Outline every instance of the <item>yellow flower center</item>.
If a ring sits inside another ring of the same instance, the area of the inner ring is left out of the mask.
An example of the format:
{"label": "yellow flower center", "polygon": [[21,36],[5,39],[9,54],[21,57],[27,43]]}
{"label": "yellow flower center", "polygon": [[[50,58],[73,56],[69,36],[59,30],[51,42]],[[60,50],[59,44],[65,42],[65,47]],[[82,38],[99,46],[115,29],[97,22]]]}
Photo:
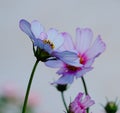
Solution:
{"label": "yellow flower center", "polygon": [[80,61],[79,60],[80,64],[84,64],[86,60],[84,56],[79,55]]}
{"label": "yellow flower center", "polygon": [[80,63],[83,64],[84,62],[84,58],[80,57]]}
{"label": "yellow flower center", "polygon": [[49,44],[52,49],[56,48],[55,47],[53,43],[49,40],[44,40],[42,41],[46,44]]}

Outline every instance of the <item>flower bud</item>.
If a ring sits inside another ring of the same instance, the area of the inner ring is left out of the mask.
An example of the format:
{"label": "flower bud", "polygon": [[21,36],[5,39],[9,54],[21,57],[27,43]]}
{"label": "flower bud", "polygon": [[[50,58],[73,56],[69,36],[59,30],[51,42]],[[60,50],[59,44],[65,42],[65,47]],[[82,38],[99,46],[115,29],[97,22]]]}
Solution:
{"label": "flower bud", "polygon": [[118,109],[118,104],[117,106],[116,102],[111,101],[107,102],[107,103],[104,108],[106,112],[107,113],[116,113]]}
{"label": "flower bud", "polygon": [[56,88],[57,88],[58,91],[63,92],[67,90],[67,84],[61,85],[62,84],[57,84]]}

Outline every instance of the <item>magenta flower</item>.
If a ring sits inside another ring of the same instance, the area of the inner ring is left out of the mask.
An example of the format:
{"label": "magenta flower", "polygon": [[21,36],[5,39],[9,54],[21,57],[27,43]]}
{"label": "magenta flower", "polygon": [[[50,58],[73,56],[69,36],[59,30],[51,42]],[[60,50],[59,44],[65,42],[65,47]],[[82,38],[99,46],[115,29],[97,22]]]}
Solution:
{"label": "magenta flower", "polygon": [[31,24],[27,21],[23,19],[20,22],[19,27],[20,25],[20,29],[28,35],[32,41],[34,46],[37,46],[38,51],[37,55],[35,54],[36,55],[39,60],[40,58],[40,60],[45,62],[46,60],[46,59],[50,58],[49,60],[51,60],[51,58],[49,57],[56,57],[54,58],[56,61],[56,58],[62,60],[62,61],[67,63],[70,64],[74,63],[73,65],[78,65],[76,66],[80,65],[73,61],[77,59],[77,54],[73,52],[65,51],[67,50],[63,51],[60,51],[59,48],[63,45],[64,39],[63,35],[56,30],[57,29],[51,28],[46,32],[45,31],[44,27],[36,20],[31,22]]}
{"label": "magenta flower", "polygon": [[104,51],[106,47],[104,42],[102,40],[100,36],[100,35],[96,38],[95,42],[94,42],[91,47],[91,43],[93,36],[93,34],[91,30],[87,28],[83,29],[77,28],[76,31],[76,42],[74,43],[71,38],[71,36],[67,33],[66,32],[62,33],[65,41],[64,42],[63,46],[60,48],[59,49],[63,51],[67,50],[68,51],[75,52],[77,55],[78,59],[75,61],[81,65],[77,66],[73,66],[72,64],[67,64],[59,60],[54,61],[50,61],[46,62],[46,65],[55,68],[60,68],[57,72],[57,74],[62,75],[55,83],[60,84],[66,84],[70,83],[71,84],[73,82],[74,78],[78,78],[82,76],[87,72],[93,69],[92,65],[96,57],[97,57]]}
{"label": "magenta flower", "polygon": [[84,100],[83,97],[83,93],[79,93],[75,99],[71,104],[70,102],[69,109],[70,113],[86,113],[86,109],[93,105],[95,103],[92,99],[91,101],[91,97],[88,95],[84,97]]}

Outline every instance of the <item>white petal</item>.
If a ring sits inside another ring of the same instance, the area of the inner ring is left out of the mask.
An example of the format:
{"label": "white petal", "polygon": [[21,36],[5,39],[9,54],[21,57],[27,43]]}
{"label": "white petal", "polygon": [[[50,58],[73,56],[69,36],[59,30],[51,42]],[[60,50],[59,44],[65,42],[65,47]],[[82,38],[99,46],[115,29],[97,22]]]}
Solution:
{"label": "white petal", "polygon": [[64,41],[64,39],[62,35],[61,34],[57,35],[57,36],[53,41],[55,47],[54,50],[59,49],[62,45]]}
{"label": "white petal", "polygon": [[55,68],[59,68],[63,66],[63,62],[59,60],[50,60],[46,62],[45,61],[45,65],[49,67]]}
{"label": "white petal", "polygon": [[94,58],[98,56],[105,50],[106,46],[104,42],[102,40],[100,36],[98,36],[91,48],[85,53],[88,58],[89,59]]}
{"label": "white petal", "polygon": [[93,63],[95,59],[96,58],[94,58],[87,60],[87,61],[84,66],[86,67],[90,67]]}
{"label": "white petal", "polygon": [[66,70],[66,69],[67,68],[63,67],[59,69],[56,73],[59,75],[63,74]]}
{"label": "white petal", "polygon": [[58,79],[55,83],[60,84],[71,84],[72,83],[74,79],[74,75],[71,75],[67,74],[69,75],[64,75]]}
{"label": "white petal", "polygon": [[87,67],[89,68],[84,68],[77,72],[76,74],[76,78],[78,78],[84,75],[84,73],[85,75],[87,71],[88,72],[92,70],[94,68],[91,67]]}
{"label": "white petal", "polygon": [[83,29],[77,28],[76,31],[76,48],[80,53],[81,54],[82,54],[88,49],[90,45],[92,40],[93,34],[91,30],[87,28]]}
{"label": "white petal", "polygon": [[44,27],[36,20],[32,22],[31,25],[31,29],[36,38],[39,38],[41,33],[44,31]]}
{"label": "white petal", "polygon": [[63,36],[60,34],[57,33],[59,32],[55,29],[52,28],[48,30],[50,31],[47,32],[48,38],[49,41],[50,39],[50,42],[54,44],[54,50],[59,49],[57,48],[61,47],[62,43],[63,45],[64,40]]}
{"label": "white petal", "polygon": [[32,32],[31,29],[31,24],[27,21],[23,19],[21,21],[20,19],[19,25],[20,29],[24,32],[29,36],[31,40],[35,41],[35,37]]}
{"label": "white petal", "polygon": [[52,41],[50,42],[54,41],[54,40],[58,34],[58,31],[56,29],[52,28],[50,28],[47,33],[48,37],[48,40]]}
{"label": "white petal", "polygon": [[78,55],[76,53],[68,51],[58,52],[57,51],[53,51],[52,55],[58,58],[65,63],[73,66],[80,67],[83,65],[81,64],[80,64]]}

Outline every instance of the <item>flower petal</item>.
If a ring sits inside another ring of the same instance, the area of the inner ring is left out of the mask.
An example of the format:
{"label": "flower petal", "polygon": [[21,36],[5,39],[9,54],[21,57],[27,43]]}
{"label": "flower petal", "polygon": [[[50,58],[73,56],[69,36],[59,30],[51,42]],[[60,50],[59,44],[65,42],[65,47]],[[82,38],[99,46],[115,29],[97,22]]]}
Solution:
{"label": "flower petal", "polygon": [[40,34],[44,31],[44,27],[36,20],[32,21],[31,25],[31,29],[36,38],[40,38]]}
{"label": "flower petal", "polygon": [[42,40],[40,39],[36,39],[34,43],[34,46],[36,46],[42,49],[44,48],[44,44]]}
{"label": "flower petal", "polygon": [[53,50],[52,49],[50,45],[48,44],[44,44],[44,45],[43,49],[50,54],[51,54]]}
{"label": "flower petal", "polygon": [[62,35],[61,34],[57,35],[56,40],[55,38],[53,42],[55,47],[54,50],[59,49],[62,45],[64,41],[64,39]]}
{"label": "flower petal", "polygon": [[91,97],[89,95],[85,96],[85,97],[81,102],[85,107],[85,109],[91,106],[95,103],[92,99],[91,101]]}
{"label": "flower petal", "polygon": [[65,66],[63,69],[63,67],[59,69],[56,73],[59,75],[64,74],[66,70]]}
{"label": "flower petal", "polygon": [[72,83],[74,79],[74,75],[71,75],[67,74],[69,75],[64,75],[61,77],[55,82],[53,83],[56,84],[71,84]]}
{"label": "flower petal", "polygon": [[91,30],[87,28],[83,29],[77,28],[76,31],[76,48],[80,53],[81,54],[82,54],[88,49],[90,45],[92,40],[93,34]]}
{"label": "flower petal", "polygon": [[91,67],[91,66],[93,63],[95,59],[96,58],[92,58],[88,60],[87,60],[84,66],[85,67]]}
{"label": "flower petal", "polygon": [[48,30],[50,31],[47,32],[48,37],[48,41],[49,39],[51,43],[52,42],[54,45],[54,50],[58,49],[62,44],[63,44],[64,40],[63,36],[60,34],[57,33],[59,32],[55,29],[52,28]]}
{"label": "flower petal", "polygon": [[27,21],[23,19],[21,21],[20,19],[19,25],[20,29],[29,36],[31,40],[35,40],[35,36],[33,34],[31,30],[31,24]]}
{"label": "flower petal", "polygon": [[98,56],[105,50],[106,46],[104,42],[102,40],[100,36],[100,34],[96,39],[94,43],[90,49],[85,53],[88,58],[89,59],[94,58]]}
{"label": "flower petal", "polygon": [[74,101],[81,101],[84,94],[80,92],[76,97]]}
{"label": "flower petal", "polygon": [[56,29],[52,28],[50,28],[47,33],[48,37],[48,40],[53,41],[54,41],[57,35],[58,35],[58,31]]}
{"label": "flower petal", "polygon": [[46,62],[45,61],[45,65],[49,67],[55,68],[59,68],[63,66],[63,62],[59,60],[50,60]]}
{"label": "flower petal", "polygon": [[75,49],[74,44],[72,40],[72,38],[68,33],[64,32],[63,31],[62,35],[64,38],[64,43],[63,44],[60,48],[61,51],[66,51],[66,50],[70,51],[74,51]]}
{"label": "flower petal", "polygon": [[87,108],[93,105],[94,103],[95,105],[95,101],[91,100],[87,101],[85,104],[85,108]]}
{"label": "flower petal", "polygon": [[54,51],[53,51],[52,55],[58,58],[64,62],[65,63],[70,65],[79,67],[83,65],[79,63],[79,59],[77,54],[73,52],[67,51],[60,52]]}
{"label": "flower petal", "polygon": [[86,67],[88,68],[84,68],[77,72],[76,74],[76,78],[78,78],[82,76],[87,72],[91,71],[93,68],[91,67]]}

